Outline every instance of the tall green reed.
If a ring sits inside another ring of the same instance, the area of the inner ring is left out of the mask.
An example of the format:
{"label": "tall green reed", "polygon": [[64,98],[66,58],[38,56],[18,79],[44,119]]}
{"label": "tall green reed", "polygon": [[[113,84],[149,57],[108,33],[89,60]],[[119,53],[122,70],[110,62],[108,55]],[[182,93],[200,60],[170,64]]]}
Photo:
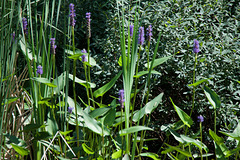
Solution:
{"label": "tall green reed", "polygon": [[1,5],[0,32],[1,37],[0,48],[0,53],[1,51],[0,58],[0,106],[1,104],[0,111],[0,119],[1,117],[0,126],[0,157],[4,157],[5,156],[2,152],[4,147],[5,139],[4,135],[3,134],[6,130],[6,118],[8,107],[9,105],[8,100],[11,96],[11,90],[9,86],[10,86],[13,81],[13,77],[15,72],[16,72],[16,62],[17,54],[16,50],[17,46],[16,42],[17,26],[15,23],[16,17],[14,16],[17,11],[16,9],[15,11],[15,1],[9,1],[3,0],[0,4]]}

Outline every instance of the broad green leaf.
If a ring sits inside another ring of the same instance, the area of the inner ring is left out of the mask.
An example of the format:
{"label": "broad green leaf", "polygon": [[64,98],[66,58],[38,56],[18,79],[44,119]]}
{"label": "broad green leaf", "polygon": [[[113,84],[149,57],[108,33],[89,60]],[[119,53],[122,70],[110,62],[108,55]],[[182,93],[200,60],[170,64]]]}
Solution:
{"label": "broad green leaf", "polygon": [[23,147],[17,145],[13,143],[11,143],[11,145],[15,151],[21,155],[21,156],[25,156],[29,154],[29,150]]}
{"label": "broad green leaf", "polygon": [[98,116],[103,116],[112,108],[107,107],[105,108],[98,108],[89,113],[89,115],[93,118],[100,117]]}
{"label": "broad green leaf", "polygon": [[[88,85],[89,83],[91,88],[95,88],[96,86],[96,84],[87,82],[87,81],[82,80],[76,77],[75,78],[75,82],[80,84],[87,88],[88,87],[87,83]],[[69,74],[69,77],[72,81],[73,79],[73,75],[71,74]]]}
{"label": "broad green leaf", "polygon": [[7,145],[13,143],[19,146],[23,147],[27,146],[26,142],[23,140],[13,135],[11,135],[8,133],[3,133],[3,134],[5,137],[5,144]]}
{"label": "broad green leaf", "polygon": [[122,73],[122,71],[120,71],[111,81],[95,91],[93,94],[95,98],[97,98],[104,95],[107,91],[111,89],[115,83]]}
{"label": "broad green leaf", "polygon": [[134,127],[126,128],[124,129],[119,131],[120,136],[122,136],[133,133],[144,130],[149,130],[153,131],[154,130],[148,127],[142,126],[132,126]]}
{"label": "broad green leaf", "polygon": [[240,151],[240,146],[239,148],[240,145],[238,145],[237,148],[236,148],[232,150],[227,151],[225,156],[226,158],[230,156],[235,154]]}
{"label": "broad green leaf", "polygon": [[121,149],[117,151],[112,154],[112,159],[116,159],[120,158],[122,154],[122,150]]}
{"label": "broad green leaf", "polygon": [[[6,100],[5,103],[5,104],[9,104],[13,102],[14,102],[20,98],[21,97],[12,97],[5,99]],[[1,104],[4,105],[4,103]]]}
{"label": "broad green leaf", "polygon": [[33,76],[32,80],[37,81],[37,82],[45,84],[50,87],[57,87],[55,84],[51,83],[49,79],[46,78],[34,77]]}
{"label": "broad green leaf", "polygon": [[63,90],[64,87],[66,83],[65,81],[66,77],[66,72],[63,73],[59,76],[56,78],[55,78],[53,83],[58,87],[54,88],[54,94],[58,94],[61,90]]}
{"label": "broad green leaf", "polygon": [[199,141],[184,135],[180,135],[180,136],[187,144],[190,143],[194,145],[199,148],[200,151],[202,148],[207,152],[209,151],[206,145]]}
{"label": "broad green leaf", "polygon": [[102,134],[105,135],[109,135],[110,133],[110,132],[105,126],[103,127],[99,126],[96,120],[88,115],[85,111],[81,110],[81,115],[82,113],[85,125],[84,126],[88,128],[94,132],[102,136]]}
{"label": "broad green leaf", "polygon": [[[36,62],[40,64],[41,64],[42,57],[41,59],[40,55],[37,59],[36,54],[34,58],[33,57],[33,54],[32,53],[29,45],[28,44],[27,42],[27,53],[26,52],[26,44],[25,44],[23,39],[22,37],[19,41],[19,44],[23,54],[27,57],[30,59],[28,60],[33,60],[34,59],[35,61]],[[28,41],[25,41],[26,42]]]}
{"label": "broad green leaf", "polygon": [[40,132],[36,132],[36,134],[34,136],[34,140],[44,140],[45,138],[45,140],[50,138],[51,136],[48,132],[44,131]]}
{"label": "broad green leaf", "polygon": [[229,152],[229,151],[225,144],[224,143],[224,139],[220,137],[216,134],[210,129],[209,132],[210,135],[213,139],[216,144],[215,143],[215,148],[218,152],[220,157],[221,157],[221,151],[224,155],[228,154],[226,153]]}
{"label": "broad green leaf", "polygon": [[156,153],[152,153],[146,152],[148,153],[141,153],[140,156],[144,157],[148,157],[153,159],[154,160],[161,160],[157,157],[159,157]]}
{"label": "broad green leaf", "polygon": [[220,146],[214,141],[215,150],[216,158],[218,160],[226,160],[225,156]]}
{"label": "broad green leaf", "polygon": [[62,135],[65,136],[72,132],[74,130],[70,130],[68,131],[64,131],[66,132],[60,131],[61,136]]}
{"label": "broad green leaf", "polygon": [[84,54],[81,54],[77,53],[79,54],[75,54],[67,57],[70,59],[76,60],[80,59],[78,58],[80,57]]}
{"label": "broad green leaf", "polygon": [[111,108],[107,114],[106,115],[104,119],[104,125],[109,126],[109,127],[112,126],[113,122],[114,123],[116,115],[116,108]]}
{"label": "broad green leaf", "polygon": [[204,86],[204,92],[208,100],[213,107],[214,109],[219,108],[220,108],[221,104],[221,102],[219,97],[216,93],[206,86]]}
{"label": "broad green leaf", "polygon": [[47,122],[46,131],[48,131],[51,135],[55,135],[59,129],[58,130],[58,125],[56,121],[50,113],[49,111],[47,118]]}
{"label": "broad green leaf", "polygon": [[171,129],[171,128],[168,129],[170,132],[178,142],[183,143],[185,142],[181,137],[176,131]]}
{"label": "broad green leaf", "polygon": [[183,123],[189,127],[193,124],[193,122],[190,116],[189,116],[182,110],[174,104],[171,98],[170,99],[178,115],[183,122]]}
{"label": "broad green leaf", "polygon": [[125,154],[122,160],[130,160],[130,158],[128,154]]}
{"label": "broad green leaf", "polygon": [[[162,64],[172,57],[173,56],[167,56],[169,57],[165,57],[159,58],[154,60],[153,67],[154,68],[157,66]],[[147,64],[147,63],[143,65],[146,67],[148,67]],[[149,62],[150,65],[152,62]]]}
{"label": "broad green leaf", "polygon": [[161,152],[162,154],[166,154],[170,151],[170,152],[174,150],[175,150],[180,153],[188,157],[192,157],[191,153],[190,153],[187,151],[181,149],[181,148],[173,146],[170,145],[165,143],[171,150],[166,150]]}
{"label": "broad green leaf", "polygon": [[[218,131],[221,133],[227,136],[235,139],[240,141],[240,134],[233,133],[229,133],[221,131]],[[240,132],[239,131],[239,133],[240,133]]]}
{"label": "broad green leaf", "polygon": [[94,154],[94,151],[88,146],[84,143],[82,145],[83,150],[88,154]]}
{"label": "broad green leaf", "polygon": [[34,131],[37,129],[45,127],[45,125],[35,124],[29,124],[25,126],[24,125],[23,132],[27,132]]}
{"label": "broad green leaf", "polygon": [[218,131],[221,133],[225,135],[240,141],[240,121],[239,121],[237,126],[234,130],[233,133],[229,133],[221,131]]}
{"label": "broad green leaf", "polygon": [[156,106],[160,105],[158,104],[162,102],[163,93],[160,94],[152,100],[146,104],[143,108],[136,112],[133,117],[133,121],[136,122],[141,119],[144,115],[149,114],[156,108],[158,107]]}
{"label": "broad green leaf", "polygon": [[[141,71],[137,73],[138,74],[133,76],[137,78],[138,78],[149,73],[149,71]],[[156,74],[160,75],[162,74],[154,70],[153,71],[152,69],[151,74]]]}
{"label": "broad green leaf", "polygon": [[204,82],[208,82],[208,80],[212,79],[212,77],[207,79],[202,79],[192,84],[187,85],[190,86],[194,86],[195,87],[199,85]]}

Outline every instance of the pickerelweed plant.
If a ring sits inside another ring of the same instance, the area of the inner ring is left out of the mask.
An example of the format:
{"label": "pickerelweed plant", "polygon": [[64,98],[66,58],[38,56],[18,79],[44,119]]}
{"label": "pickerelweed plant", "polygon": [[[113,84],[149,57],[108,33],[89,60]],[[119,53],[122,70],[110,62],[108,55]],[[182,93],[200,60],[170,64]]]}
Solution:
{"label": "pickerelweed plant", "polygon": [[[98,27],[95,18],[96,14],[90,7],[85,10],[81,20],[78,6],[65,0],[59,1],[51,1],[47,0],[33,1],[27,0],[11,1],[3,0],[0,7],[1,11],[0,26],[1,44],[0,53],[0,101],[1,105],[0,112],[0,143],[1,147],[0,154],[1,159],[35,159],[39,160],[48,159],[141,159],[147,157],[154,159],[160,159],[160,154],[171,159],[186,159],[203,158],[213,155],[203,142],[211,138],[215,147],[215,158],[220,159],[239,159],[240,143],[239,144],[240,122],[235,118],[235,126],[226,125],[225,130],[217,131],[217,124],[218,112],[224,104],[217,94],[219,90],[213,89],[209,82],[211,78],[195,80],[198,74],[199,62],[196,55],[199,51],[203,52],[203,43],[201,36],[197,38],[202,41],[193,40],[193,53],[195,57],[193,71],[194,75],[189,86],[193,93],[192,107],[186,106],[191,109],[190,116],[174,104],[175,99],[171,100],[180,120],[173,124],[164,124],[161,129],[166,132],[166,137],[158,153],[150,153],[145,146],[146,142],[155,139],[146,139],[148,134],[153,132],[155,128],[149,125],[152,112],[162,103],[163,93],[157,93],[156,97],[151,96],[151,90],[153,74],[160,75],[156,68],[174,56],[157,58],[160,46],[164,48],[163,34],[159,33],[157,41],[153,38],[158,26],[154,25],[154,20],[146,23],[145,18],[140,6],[126,6],[126,2],[117,0],[116,4],[118,13],[118,24],[119,30],[116,31],[120,38],[121,55],[116,53],[116,59],[110,59],[119,63],[117,74],[107,81],[100,79],[100,86],[94,83],[98,76],[94,69],[103,70],[94,58],[95,48],[92,48],[94,28]],[[214,124],[206,134],[206,119],[210,119],[205,113],[199,116],[197,104],[194,98],[195,89],[207,97],[209,108],[214,110]],[[84,25],[86,41],[81,48],[87,48],[82,50],[78,49],[81,21]],[[225,146],[228,142],[234,144],[235,148],[229,149]],[[180,144],[176,146],[171,145],[173,137]],[[132,17],[126,17],[126,11],[135,13]],[[197,133],[189,128],[196,123]],[[229,138],[224,139],[218,135],[219,132]],[[154,54],[150,51],[155,46]],[[142,78],[144,83],[139,82]]]}

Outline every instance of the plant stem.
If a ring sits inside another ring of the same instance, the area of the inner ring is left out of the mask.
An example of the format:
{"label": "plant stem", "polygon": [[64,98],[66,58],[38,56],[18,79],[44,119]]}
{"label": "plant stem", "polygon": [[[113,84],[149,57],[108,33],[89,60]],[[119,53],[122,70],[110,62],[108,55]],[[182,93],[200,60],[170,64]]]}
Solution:
{"label": "plant stem", "polygon": [[[190,118],[191,116],[194,108],[195,96],[195,86],[193,86],[193,90],[192,103],[192,108],[190,114]],[[195,53],[195,60],[193,74],[193,83],[195,83],[195,73],[197,62],[197,53]]]}
{"label": "plant stem", "polygon": [[201,140],[201,147],[200,151],[201,155],[201,160],[203,160],[202,151],[202,122],[200,122],[200,134],[201,138],[200,136]]}
{"label": "plant stem", "polygon": [[[75,110],[76,120],[76,124],[77,140],[77,147],[79,147],[79,134],[78,119],[77,108],[76,93],[75,85],[76,69],[76,61],[74,58],[73,65],[73,90],[74,98]],[[70,28],[72,29],[72,34],[73,50],[73,54],[75,54],[75,50],[74,35],[74,27]],[[80,158],[80,152],[77,153],[78,158]]]}
{"label": "plant stem", "polygon": [[[90,38],[87,39],[88,46],[87,50],[88,54],[88,62],[90,66]],[[93,101],[93,106],[95,109],[95,104],[93,94],[91,87],[89,87],[91,95],[91,97]],[[91,83],[90,70],[91,65],[90,67],[89,65],[88,70],[88,82]],[[88,99],[90,98],[89,96]],[[89,105],[90,107],[90,104]]]}

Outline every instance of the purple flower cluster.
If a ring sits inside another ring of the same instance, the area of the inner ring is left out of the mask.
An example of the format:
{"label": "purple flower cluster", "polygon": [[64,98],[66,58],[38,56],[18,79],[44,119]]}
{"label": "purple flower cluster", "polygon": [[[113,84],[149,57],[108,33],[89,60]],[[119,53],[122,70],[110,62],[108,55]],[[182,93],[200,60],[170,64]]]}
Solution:
{"label": "purple flower cluster", "polygon": [[123,107],[124,109],[124,103],[125,99],[124,98],[124,90],[122,89],[120,90],[119,91],[119,101],[122,109]]}
{"label": "purple flower cluster", "polygon": [[150,26],[147,28],[147,39],[150,43],[151,40],[152,34],[152,25],[148,25]]}
{"label": "purple flower cluster", "polygon": [[68,112],[71,114],[74,108],[72,107],[68,107]]}
{"label": "purple flower cluster", "polygon": [[82,55],[81,58],[82,58],[82,62],[86,62],[87,61],[86,56],[87,55]]}
{"label": "purple flower cluster", "polygon": [[198,40],[194,39],[193,50],[194,53],[198,53],[200,51],[199,48],[199,44]]}
{"label": "purple flower cluster", "polygon": [[52,54],[56,54],[56,48],[57,46],[55,44],[55,38],[51,38],[50,40],[51,48],[51,52]]}
{"label": "purple flower cluster", "polygon": [[141,46],[142,45],[144,44],[144,27],[140,27],[139,29],[139,33],[138,42]]}
{"label": "purple flower cluster", "polygon": [[134,36],[133,35],[133,33],[134,25],[130,25],[129,28],[130,26],[130,37]]}
{"label": "purple flower cluster", "polygon": [[89,12],[86,13],[87,25],[87,29],[88,35],[87,33],[87,38],[90,38],[91,36],[91,29],[90,25],[91,19],[90,20],[91,16],[91,13]]}
{"label": "purple flower cluster", "polygon": [[200,114],[197,118],[198,120],[196,121],[200,122],[203,122],[204,121],[204,117],[201,115]]}
{"label": "purple flower cluster", "polygon": [[75,17],[76,16],[74,8],[74,4],[72,2],[69,6],[70,12],[70,16],[69,14],[70,18],[70,26],[74,27],[76,22]]}
{"label": "purple flower cluster", "polygon": [[23,28],[25,36],[26,35],[28,34],[28,29],[27,27],[28,23],[27,25],[27,20],[24,16],[22,19]]}
{"label": "purple flower cluster", "polygon": [[87,53],[86,49],[84,49],[80,51],[83,53]]}
{"label": "purple flower cluster", "polygon": [[37,76],[40,75],[44,74],[43,73],[43,70],[41,65],[38,65],[37,70]]}

